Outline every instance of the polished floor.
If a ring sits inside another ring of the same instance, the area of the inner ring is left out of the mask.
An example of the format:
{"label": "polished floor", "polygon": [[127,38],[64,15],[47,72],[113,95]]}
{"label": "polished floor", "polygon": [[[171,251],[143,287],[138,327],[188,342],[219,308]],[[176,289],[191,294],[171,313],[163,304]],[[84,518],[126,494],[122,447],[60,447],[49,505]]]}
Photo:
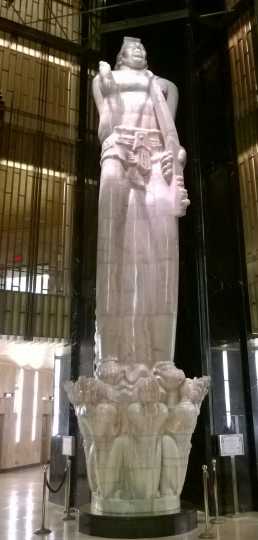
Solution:
{"label": "polished floor", "polygon": [[[40,527],[41,517],[42,469],[33,468],[20,471],[0,474],[0,540],[27,540],[40,538],[33,534],[36,529]],[[218,540],[258,540],[258,513],[251,513],[249,514],[242,514],[240,518],[236,519],[226,519],[224,523],[220,525],[213,525],[211,530],[214,534],[214,538]],[[87,540],[87,536],[80,534],[77,529],[77,521],[64,523],[62,520],[63,516],[63,510],[55,505],[49,503],[47,515],[46,524],[52,531],[51,535],[43,537],[52,540]],[[199,523],[198,530],[190,534],[173,537],[174,540],[196,540],[204,528],[203,523]]]}

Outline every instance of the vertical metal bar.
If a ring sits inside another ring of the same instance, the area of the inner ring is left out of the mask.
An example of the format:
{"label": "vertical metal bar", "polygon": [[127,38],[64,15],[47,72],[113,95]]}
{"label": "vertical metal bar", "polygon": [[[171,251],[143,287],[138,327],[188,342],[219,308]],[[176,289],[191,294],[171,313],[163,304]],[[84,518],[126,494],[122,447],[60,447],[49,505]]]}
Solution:
{"label": "vertical metal bar", "polygon": [[218,495],[217,473],[216,464],[216,459],[214,459],[212,460],[213,480],[213,494],[214,498],[215,514],[215,518],[211,519],[212,523],[219,524],[224,522],[224,519],[219,516],[219,512]]}
{"label": "vertical metal bar", "polygon": [[219,515],[218,500],[217,481],[216,464],[216,460],[212,460],[213,474],[213,481],[214,495],[215,511],[216,519],[218,519]]}
{"label": "vertical metal bar", "polygon": [[237,478],[236,467],[235,456],[231,456],[230,458],[231,462],[232,482],[233,496],[234,514],[235,516],[239,515],[239,500],[238,495]]}
{"label": "vertical metal bar", "polygon": [[45,527],[46,507],[46,499],[47,479],[47,472],[48,466],[44,466],[43,471],[44,471],[43,478],[42,500],[41,517],[41,525],[40,529],[34,530],[34,534],[41,536],[42,535],[49,535],[52,531],[49,529]]}
{"label": "vertical metal bar", "polygon": [[204,498],[205,518],[205,524],[207,530],[209,526],[209,513],[208,494],[208,475],[207,466],[205,465],[204,464],[202,468],[203,470],[203,482],[204,494]]}
{"label": "vertical metal bar", "polygon": [[10,170],[9,163],[9,159],[11,143],[12,125],[15,112],[14,105],[14,99],[12,98],[10,114],[10,122],[8,132],[8,142],[6,160],[7,163],[6,168],[5,182],[4,193],[4,200],[2,220],[2,230],[3,238],[5,232],[6,238],[5,244],[4,261],[4,282],[6,283],[8,272],[9,265],[8,262],[9,256],[10,234],[11,208],[11,194],[9,190],[9,174]]}
{"label": "vertical metal bar", "polygon": [[43,488],[42,505],[42,521],[41,525],[42,529],[45,529],[45,524],[46,506],[46,491],[47,473],[47,467],[45,467],[44,470],[44,475]]}
{"label": "vertical metal bar", "polygon": [[203,465],[202,467],[203,477],[203,490],[204,498],[205,520],[205,528],[203,532],[199,534],[199,538],[215,538],[215,534],[213,532],[210,527],[209,509],[208,494],[208,472],[207,465]]}
{"label": "vertical metal bar", "polygon": [[75,520],[75,515],[71,514],[70,507],[70,501],[71,481],[71,461],[70,457],[67,456],[67,473],[65,489],[65,508],[64,513],[66,514],[64,518],[63,517],[63,521],[68,521]]}

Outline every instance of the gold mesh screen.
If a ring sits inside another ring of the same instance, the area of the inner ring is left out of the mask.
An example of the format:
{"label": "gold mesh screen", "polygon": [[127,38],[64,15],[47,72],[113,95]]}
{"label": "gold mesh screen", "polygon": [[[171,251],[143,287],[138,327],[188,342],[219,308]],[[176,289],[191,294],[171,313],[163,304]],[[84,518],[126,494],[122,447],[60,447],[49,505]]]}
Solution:
{"label": "gold mesh screen", "polygon": [[229,35],[229,48],[232,82],[235,128],[238,157],[238,164],[240,179],[241,203],[242,207],[248,282],[251,311],[252,331],[258,333],[258,116],[257,83],[254,52],[255,26],[255,19],[246,13],[232,28]]}
{"label": "gold mesh screen", "polygon": [[55,337],[69,337],[72,213],[75,181],[75,147],[78,134],[79,100],[79,67],[75,58],[18,38],[14,40],[7,34],[0,34],[0,56],[1,88],[5,105],[5,112],[0,161],[0,333],[32,336]]}
{"label": "gold mesh screen", "polygon": [[0,16],[14,22],[29,26],[40,31],[44,31],[61,38],[75,42],[80,42],[80,21],[79,17],[80,7],[80,0],[15,0],[11,1],[7,0],[0,0]]}

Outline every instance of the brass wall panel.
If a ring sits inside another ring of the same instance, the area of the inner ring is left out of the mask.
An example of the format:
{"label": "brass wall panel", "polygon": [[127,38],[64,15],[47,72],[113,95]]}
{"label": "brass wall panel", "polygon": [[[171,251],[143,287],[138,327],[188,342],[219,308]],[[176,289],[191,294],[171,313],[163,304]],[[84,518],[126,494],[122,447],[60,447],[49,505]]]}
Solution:
{"label": "brass wall panel", "polygon": [[242,208],[248,283],[251,314],[252,332],[258,332],[258,119],[257,82],[255,60],[254,41],[256,37],[256,19],[247,12],[232,28],[229,34],[229,50],[231,70],[236,141],[238,156],[238,164],[240,180],[241,203]]}
{"label": "brass wall panel", "polygon": [[70,338],[70,289],[74,192],[76,181],[76,166],[75,162],[79,115],[79,83],[80,71],[76,58],[19,38],[13,39],[11,35],[0,33],[0,63],[2,92],[5,105],[5,112],[0,164],[0,333],[31,337]]}
{"label": "brass wall panel", "polygon": [[80,0],[15,0],[10,3],[5,0],[1,0],[0,5],[0,16],[15,22],[27,25],[38,30],[47,32],[57,37],[79,43],[81,38],[80,33],[80,22],[79,18],[80,4]]}

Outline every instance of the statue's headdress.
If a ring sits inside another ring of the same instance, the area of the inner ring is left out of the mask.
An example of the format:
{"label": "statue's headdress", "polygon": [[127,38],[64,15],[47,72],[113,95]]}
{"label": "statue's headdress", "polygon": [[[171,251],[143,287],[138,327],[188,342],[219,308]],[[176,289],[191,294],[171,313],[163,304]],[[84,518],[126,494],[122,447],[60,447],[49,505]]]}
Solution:
{"label": "statue's headdress", "polygon": [[123,41],[123,45],[127,43],[131,43],[129,42],[136,43],[141,43],[141,39],[139,38],[127,36],[124,36]]}
{"label": "statue's headdress", "polygon": [[[116,61],[115,67],[114,69],[116,70],[120,68],[122,64],[122,58],[123,50],[127,45],[129,43],[142,43],[140,38],[127,36],[124,36],[122,45],[120,50],[117,56]],[[147,62],[145,67],[147,68]]]}

